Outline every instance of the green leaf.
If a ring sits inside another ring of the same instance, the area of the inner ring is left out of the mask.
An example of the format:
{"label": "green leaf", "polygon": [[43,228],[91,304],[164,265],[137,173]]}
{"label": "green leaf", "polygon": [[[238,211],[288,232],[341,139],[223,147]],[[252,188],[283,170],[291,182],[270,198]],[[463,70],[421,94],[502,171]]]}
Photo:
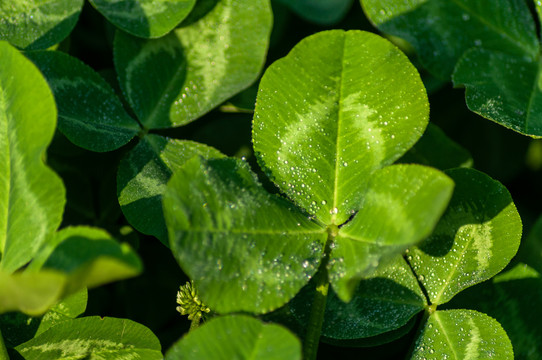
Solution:
{"label": "green leaf", "polygon": [[44,248],[40,252],[29,266],[27,271],[32,272],[51,269],[64,273],[67,277],[67,282],[64,293],[71,294],[86,287],[90,288],[114,281],[131,277],[139,274],[142,269],[142,264],[135,252],[126,244],[120,244],[106,232],[101,229],[80,226],[65,228],[57,233],[50,243]]}
{"label": "green leaf", "polygon": [[118,73],[121,87],[128,101],[144,126],[152,129],[183,125],[196,119],[237,93],[246,88],[256,79],[264,63],[271,29],[271,12],[268,0],[221,0],[204,16],[195,22],[177,29],[165,37],[154,40],[146,40],[135,38],[118,31],[114,43],[115,65]]}
{"label": "green leaf", "polygon": [[534,268],[540,273],[542,273],[542,216],[540,216],[535,223],[531,229],[527,237],[522,240],[518,253],[516,258]]}
{"label": "green leaf", "polygon": [[59,113],[59,120],[58,127],[68,139],[77,145],[90,150],[102,152],[114,150],[128,143],[140,130],[138,123],[127,114],[117,96],[109,84],[95,71],[77,59],[66,54],[56,51],[46,51],[42,52],[30,52],[26,54],[40,69],[45,76],[54,94]]}
{"label": "green leaf", "polygon": [[534,61],[538,56],[539,46],[535,31],[535,25],[529,9],[523,0],[481,0],[475,1],[459,0],[360,0],[366,15],[380,30],[406,39],[415,49],[423,66],[436,76],[448,80],[456,63],[465,51],[473,47],[500,50],[526,57]]}
{"label": "green leaf", "polygon": [[473,49],[465,54],[458,63],[453,76],[454,86],[464,85],[466,89],[466,101],[469,109],[512,130],[534,137],[542,137],[542,76],[540,70],[540,60],[534,60],[522,55],[512,55],[501,52],[481,49]]}
{"label": "green leaf", "polygon": [[322,25],[331,25],[340,21],[346,14],[352,5],[353,0],[279,0],[279,2],[283,3],[291,8],[299,16],[309,21]]}
{"label": "green leaf", "polygon": [[123,30],[133,35],[145,38],[153,38],[160,37],[166,34],[182,21],[190,12],[197,0],[94,0],[90,0],[90,3],[112,23]]}
{"label": "green leaf", "polygon": [[520,242],[522,227],[521,220],[510,195],[503,185],[484,174],[472,169],[454,169],[447,172],[457,185],[448,208],[431,236],[419,246],[410,250],[408,259],[428,294],[431,304],[445,304],[456,294],[466,288],[491,278],[505,267],[516,253]]}
{"label": "green leaf", "polygon": [[206,158],[216,158],[224,156],[218,151],[211,147],[194,142],[181,140],[169,139],[148,133],[121,161],[117,177],[117,192],[119,203],[126,218],[137,230],[145,234],[152,235],[156,237],[167,246],[168,245],[167,232],[162,207],[162,195],[166,188],[168,180],[175,171],[183,166],[185,162],[196,155],[200,155]]}
{"label": "green leaf", "polygon": [[232,359],[245,360],[253,359],[264,360],[301,360],[301,342],[290,332],[281,326],[273,324],[267,324],[247,316],[239,315],[235,316],[228,316],[212,319],[203,326],[191,332],[173,345],[166,355],[166,360],[184,359],[189,360],[228,360]]}
{"label": "green leaf", "polygon": [[524,264],[519,264],[511,269],[496,276],[492,280],[478,285],[461,292],[449,304],[453,306],[466,306],[488,314],[498,320],[506,331],[514,348],[515,359],[527,359],[531,360],[542,359],[542,344],[540,340],[542,336],[542,328],[539,320],[542,316],[542,307],[536,305],[542,303],[542,278],[537,271]]}
{"label": "green leaf", "polygon": [[417,341],[411,360],[431,360],[450,359],[454,360],[465,359],[483,359],[510,360],[514,359],[512,345],[505,332],[497,321],[487,315],[471,310],[450,310],[446,311],[437,311],[430,316],[423,329],[421,336]]}
{"label": "green leaf", "polygon": [[179,171],[174,174],[163,197],[165,219],[168,229],[171,249],[182,268],[195,283],[203,301],[212,309],[221,313],[240,311],[264,313],[284,305],[306,284],[316,271],[320,263],[327,234],[324,228],[280,197],[267,193],[258,182],[246,163],[240,160],[229,159],[207,160],[193,158]]}
{"label": "green leaf", "polygon": [[60,302],[56,304],[44,314],[39,324],[39,328],[37,330],[36,335],[43,333],[51,327],[64,321],[75,318],[84,313],[86,309],[88,300],[88,292],[86,288],[83,289],[67,297]]}
{"label": "green leaf", "polygon": [[51,359],[82,359],[86,358],[113,359],[138,358],[148,360],[158,360],[162,359],[160,342],[152,332],[144,326],[127,319],[105,318],[94,316],[66,321],[52,327],[47,331],[27,342],[14,348],[25,360]]}
{"label": "green leaf", "polygon": [[45,152],[54,134],[57,114],[54,99],[44,79],[32,63],[6,42],[0,41],[0,57],[2,61],[0,68],[0,271],[9,274],[27,263],[60,224],[65,202],[65,192],[61,179],[44,164]]}
{"label": "green leaf", "polygon": [[[329,293],[326,304],[322,334],[326,339],[326,341],[336,339],[347,340],[373,337],[399,328],[405,325],[414,315],[423,310],[426,304],[425,297],[416,279],[408,265],[401,255],[397,255],[389,265],[378,270],[373,274],[359,282],[351,301],[347,303],[341,301],[333,291]],[[298,321],[302,324],[309,324],[310,306],[314,297],[315,286],[307,286],[288,304]]]}
{"label": "green leaf", "polygon": [[58,43],[68,36],[74,27],[77,21],[83,5],[83,0],[10,0],[0,2],[0,40],[6,40],[15,46],[31,50],[44,49]]}
{"label": "green leaf", "polygon": [[254,147],[260,162],[281,190],[302,207],[326,224],[343,224],[350,216],[352,211],[359,209],[368,179],[373,171],[394,162],[419,139],[427,124],[428,110],[427,96],[419,75],[406,56],[385,39],[367,32],[334,30],[319,33],[304,39],[284,58],[277,61],[268,68],[260,83],[253,128]]}
{"label": "green leaf", "polygon": [[435,169],[418,165],[394,165],[374,172],[370,178],[368,186],[359,210],[350,222],[340,228],[331,252],[329,267],[329,277],[334,289],[343,301],[349,301],[360,278],[367,276],[379,266],[385,266],[388,260],[429,236],[446,208],[451,197],[454,185],[452,179]]}
{"label": "green leaf", "polygon": [[468,151],[453,141],[438,127],[430,123],[425,132],[418,142],[402,157],[397,161],[401,163],[416,163],[437,168],[441,170],[445,170],[458,167],[471,167],[473,163],[472,158]]}

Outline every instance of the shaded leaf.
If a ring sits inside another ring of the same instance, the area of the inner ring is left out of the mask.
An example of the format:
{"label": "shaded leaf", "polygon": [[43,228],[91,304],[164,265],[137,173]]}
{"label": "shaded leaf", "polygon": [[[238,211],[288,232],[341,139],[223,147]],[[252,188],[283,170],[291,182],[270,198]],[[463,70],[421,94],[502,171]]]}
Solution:
{"label": "shaded leaf", "polygon": [[95,316],[65,321],[55,326],[31,340],[14,348],[25,360],[44,359],[75,359],[92,358],[117,359],[138,358],[152,360],[158,360],[163,359],[160,342],[150,330],[144,326],[127,319],[105,318]]}
{"label": "shaded leaf", "polygon": [[467,359],[485,359],[508,360],[514,359],[512,345],[505,332],[497,321],[487,315],[471,310],[450,310],[446,311],[437,311],[430,316],[417,342],[411,360],[435,360],[448,359],[452,360]]}
{"label": "shaded leaf", "polygon": [[152,40],[146,40],[135,38],[121,32],[117,32],[114,45],[115,63],[121,87],[128,101],[144,126],[152,129],[183,125],[203,115],[224,101],[247,87],[257,78],[265,59],[271,27],[271,12],[268,0],[221,0],[204,16],[197,21],[186,26],[182,26],[163,38]]}
{"label": "shaded leaf", "polygon": [[305,19],[312,22],[323,25],[331,25],[336,23],[344,17],[352,5],[353,0],[278,0],[281,2],[290,7],[296,14]]}
{"label": "shaded leaf", "polygon": [[206,158],[215,158],[224,156],[218,151],[211,147],[191,141],[169,139],[148,133],[138,144],[135,148],[130,151],[120,163],[117,178],[117,192],[120,206],[128,221],[140,232],[157,237],[161,242],[168,246],[167,231],[162,209],[162,195],[166,188],[167,183],[172,173],[183,166],[185,162],[196,155],[200,155]]}
{"label": "shaded leaf", "polygon": [[110,21],[115,25],[125,31],[136,36],[147,38],[154,38],[162,36],[169,32],[187,16],[196,2],[196,0],[123,0],[90,0],[90,3]]}
{"label": "shaded leaf", "polygon": [[261,81],[257,101],[253,130],[254,147],[260,162],[283,192],[324,223],[340,225],[350,217],[351,211],[359,208],[370,174],[375,170],[392,163],[405,153],[419,138],[427,125],[428,106],[426,93],[418,73],[406,56],[389,42],[376,35],[364,32],[333,30],[316,34],[304,39],[285,57],[277,61],[268,68]]}
{"label": "shaded leaf", "polygon": [[301,360],[301,343],[295,336],[282,326],[271,324],[267,324],[253,318],[246,316],[237,315],[214,318],[196,330],[191,332],[171,347],[166,356],[166,360],[184,359],[203,360],[228,360],[232,359],[241,360],[245,359],[278,360]]}
{"label": "shaded leaf", "polygon": [[517,251],[520,242],[522,227],[521,220],[510,195],[503,185],[484,174],[472,169],[454,169],[446,172],[457,184],[448,208],[431,236],[420,245],[410,250],[408,259],[421,282],[427,291],[431,304],[444,304],[461,290],[491,278],[505,267]]}
{"label": "shaded leaf", "polygon": [[208,160],[193,158],[179,171],[174,174],[163,197],[164,211],[172,251],[182,268],[195,283],[202,299],[209,307],[218,312],[246,311],[264,313],[284,305],[306,284],[316,271],[320,263],[327,234],[325,229],[280,197],[266,193],[244,161],[230,159]]}
{"label": "shaded leaf", "polygon": [[0,68],[0,269],[4,274],[13,272],[27,263],[60,224],[65,202],[65,190],[59,177],[44,164],[45,151],[52,139],[56,124],[56,109],[54,100],[45,80],[32,63],[6,42],[0,41],[0,57],[2,61]]}
{"label": "shaded leaf", "polygon": [[83,5],[83,0],[16,0],[12,1],[2,1],[0,4],[0,40],[8,40],[12,45],[30,50],[44,49],[58,43],[68,36],[74,27],[77,21]]}
{"label": "shaded leaf", "polygon": [[75,144],[89,150],[103,152],[117,149],[129,142],[140,130],[138,123],[127,114],[121,102],[108,83],[95,71],[77,59],[61,52],[53,51],[46,51],[42,52],[30,52],[26,54],[40,69],[45,76],[54,94],[59,113],[59,120],[58,127],[67,138]]}

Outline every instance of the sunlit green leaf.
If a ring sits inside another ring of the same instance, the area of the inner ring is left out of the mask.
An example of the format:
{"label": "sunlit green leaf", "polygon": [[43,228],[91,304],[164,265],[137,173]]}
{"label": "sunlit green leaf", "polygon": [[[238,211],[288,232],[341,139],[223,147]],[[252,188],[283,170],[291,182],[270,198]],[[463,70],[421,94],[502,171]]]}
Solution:
{"label": "sunlit green leaf", "polygon": [[365,12],[369,19],[382,31],[404,38],[413,45],[423,66],[440,78],[449,79],[456,63],[465,51],[473,47],[500,50],[526,57],[532,60],[537,59],[539,47],[532,16],[524,0],[479,0],[475,1],[461,0],[361,0]]}
{"label": "sunlit green leaf", "polygon": [[110,21],[123,30],[136,36],[147,38],[154,38],[162,36],[169,32],[187,16],[197,1],[195,0],[93,0],[89,2]]}
{"label": "sunlit green leaf", "polygon": [[59,116],[58,127],[70,141],[77,145],[90,150],[99,152],[114,150],[128,143],[140,130],[138,123],[127,114],[118,98],[109,84],[97,73],[79,60],[66,54],[55,51],[46,51],[42,52],[31,52],[27,55],[39,68],[45,76],[54,94],[58,108]]}
{"label": "sunlit green leaf", "polygon": [[203,301],[214,310],[223,313],[242,310],[253,312],[264,313],[283,305],[299,291],[316,271],[320,262],[327,234],[324,228],[311,220],[303,213],[278,196],[267,193],[257,181],[254,175],[243,161],[231,159],[205,160],[195,157],[173,176],[163,197],[164,211],[172,251],[182,268],[196,284]]}
{"label": "sunlit green leaf", "polygon": [[522,227],[521,220],[510,195],[503,185],[484,174],[472,169],[456,169],[447,171],[456,185],[450,205],[431,236],[420,245],[410,250],[408,258],[428,294],[430,301],[434,304],[444,304],[456,294],[466,288],[490,278],[502,270],[517,252],[521,236]]}
{"label": "sunlit green leaf", "polygon": [[180,27],[165,37],[154,40],[147,40],[136,38],[118,31],[115,40],[115,64],[123,92],[140,120],[148,128],[163,128],[185,124],[203,115],[224,101],[247,87],[257,78],[265,59],[271,27],[271,12],[268,0],[221,0],[207,13],[197,21]]}
{"label": "sunlit green leaf", "polygon": [[192,157],[198,155],[208,158],[215,158],[223,156],[220,152],[208,146],[194,142],[164,138],[160,136],[149,134],[144,137],[135,148],[131,150],[121,162],[119,168],[117,180],[117,191],[120,205],[124,214],[129,222],[139,231],[156,237],[168,246],[167,233],[162,208],[162,195],[166,188],[167,182],[173,173]]}
{"label": "sunlit green leaf", "polygon": [[35,50],[36,49],[44,49],[60,42],[71,32],[77,21],[83,5],[83,0],[9,0],[0,2],[0,40],[6,40],[17,47]]}
{"label": "sunlit green leaf", "polygon": [[92,358],[108,360],[119,359],[133,359],[158,360],[163,359],[160,342],[152,332],[144,326],[127,319],[107,318],[102,318],[95,316],[66,321],[52,327],[44,333],[21,345],[14,348],[25,360],[51,359],[77,359]]}
{"label": "sunlit green leaf", "polygon": [[213,319],[201,327],[190,333],[173,345],[166,355],[166,360],[184,359],[189,360],[229,360],[233,359],[244,360],[254,359],[263,360],[301,360],[301,342],[285,328],[272,324],[267,324],[247,316],[233,316],[221,317]]}
{"label": "sunlit green leaf", "polygon": [[304,39],[285,57],[277,61],[267,69],[260,83],[253,129],[254,147],[261,163],[281,190],[297,203],[326,224],[342,224],[359,208],[370,174],[375,170],[392,163],[405,153],[419,138],[427,125],[428,106],[426,93],[417,71],[403,54],[387,40],[368,32],[335,30],[316,34]]}
{"label": "sunlit green leaf", "polygon": [[27,263],[60,224],[65,202],[65,192],[62,182],[58,176],[44,164],[45,151],[53,136],[56,124],[56,109],[54,99],[45,80],[32,63],[6,42],[0,40],[0,57],[2,61],[0,68],[0,272],[10,273]]}
{"label": "sunlit green leaf", "polygon": [[353,0],[278,0],[288,6],[301,17],[307,20],[318,24],[329,25],[336,23],[341,20],[352,6]]}

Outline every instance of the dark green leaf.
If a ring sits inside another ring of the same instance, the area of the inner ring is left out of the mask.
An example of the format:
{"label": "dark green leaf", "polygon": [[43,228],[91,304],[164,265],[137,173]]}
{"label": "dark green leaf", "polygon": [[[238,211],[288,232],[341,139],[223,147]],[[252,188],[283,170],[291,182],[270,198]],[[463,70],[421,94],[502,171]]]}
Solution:
{"label": "dark green leaf", "polygon": [[312,22],[323,25],[331,25],[340,21],[352,6],[353,0],[278,0],[288,6],[301,17]]}

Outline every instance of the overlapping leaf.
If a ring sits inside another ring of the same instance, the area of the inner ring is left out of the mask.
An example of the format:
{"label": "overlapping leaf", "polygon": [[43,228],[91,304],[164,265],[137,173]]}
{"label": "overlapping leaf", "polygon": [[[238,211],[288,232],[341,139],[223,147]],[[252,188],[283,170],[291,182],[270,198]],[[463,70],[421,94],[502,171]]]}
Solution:
{"label": "overlapping leaf", "polygon": [[288,6],[301,17],[315,23],[325,25],[330,25],[338,22],[344,17],[352,5],[353,0],[278,0]]}
{"label": "overlapping leaf", "polygon": [[12,0],[0,2],[0,40],[8,40],[12,45],[30,50],[43,49],[47,48],[62,41],[71,32],[77,21],[83,5],[83,0]]}
{"label": "overlapping leaf", "polygon": [[[146,40],[135,38],[118,31],[115,40],[115,64],[123,91],[142,124],[148,128],[163,128],[185,124],[208,112],[222,102],[250,85],[256,78],[264,63],[271,26],[271,12],[268,0],[221,0],[203,16],[195,22],[182,26],[163,38],[154,40]],[[198,11],[199,1],[194,11]],[[201,2],[201,6],[205,6],[207,2]]]}
{"label": "overlapping leaf", "polygon": [[408,258],[428,294],[431,304],[444,304],[461,290],[490,278],[502,270],[516,253],[520,242],[522,226],[518,213],[508,192],[504,186],[484,174],[472,169],[455,169],[447,172],[457,185],[449,206],[432,235],[419,246],[410,251]]}

